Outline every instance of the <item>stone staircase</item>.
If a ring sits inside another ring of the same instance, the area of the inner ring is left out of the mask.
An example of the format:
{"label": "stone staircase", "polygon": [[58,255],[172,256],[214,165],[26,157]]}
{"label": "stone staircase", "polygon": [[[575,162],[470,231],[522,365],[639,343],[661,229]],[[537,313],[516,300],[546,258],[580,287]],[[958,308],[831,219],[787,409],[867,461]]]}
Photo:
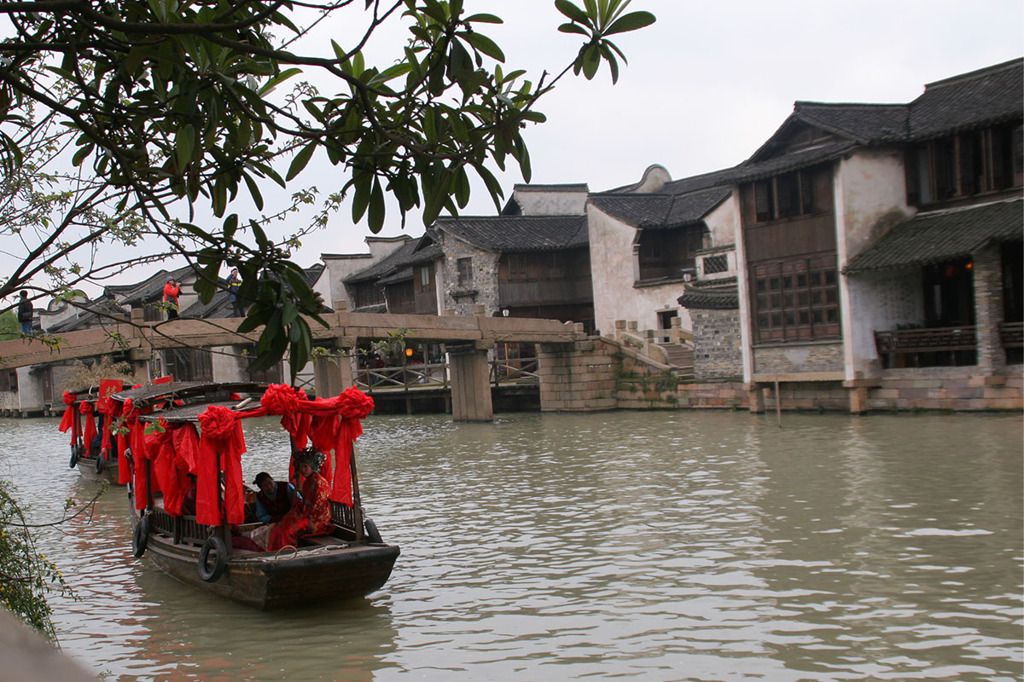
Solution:
{"label": "stone staircase", "polygon": [[683,344],[675,343],[658,343],[656,345],[663,349],[668,360],[668,364],[673,367],[675,373],[682,378],[692,378],[694,374],[694,352],[692,348]]}

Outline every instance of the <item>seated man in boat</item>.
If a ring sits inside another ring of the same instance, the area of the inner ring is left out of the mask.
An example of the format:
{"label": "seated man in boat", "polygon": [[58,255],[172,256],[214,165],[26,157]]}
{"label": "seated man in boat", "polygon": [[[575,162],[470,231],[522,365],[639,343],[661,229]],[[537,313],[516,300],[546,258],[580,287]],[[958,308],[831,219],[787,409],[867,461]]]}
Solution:
{"label": "seated man in boat", "polygon": [[291,510],[297,493],[294,486],[290,482],[282,481],[275,481],[268,472],[260,472],[253,481],[259,490],[255,496],[255,516],[261,523],[275,523],[279,521]]}
{"label": "seated man in boat", "polygon": [[330,510],[330,492],[328,482],[319,472],[325,458],[323,454],[311,447],[295,455],[299,473],[303,480],[301,495],[287,515],[273,527],[267,549],[271,551],[276,551],[286,546],[296,546],[300,537],[329,534],[333,529]]}

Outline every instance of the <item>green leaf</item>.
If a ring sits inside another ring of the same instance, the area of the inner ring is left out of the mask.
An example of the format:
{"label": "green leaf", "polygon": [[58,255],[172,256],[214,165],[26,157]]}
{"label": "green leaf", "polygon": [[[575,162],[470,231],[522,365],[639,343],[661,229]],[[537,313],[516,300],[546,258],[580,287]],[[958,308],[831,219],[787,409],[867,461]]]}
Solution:
{"label": "green leaf", "polygon": [[500,17],[490,14],[476,14],[465,18],[463,21],[467,23],[483,23],[500,24],[504,23]]}
{"label": "green leaf", "polygon": [[586,13],[574,4],[568,0],[555,0],[555,5],[559,12],[570,19],[581,24],[590,25],[590,21]]}
{"label": "green leaf", "polygon": [[276,87],[293,76],[302,72],[300,68],[292,68],[284,71],[278,75],[271,79],[260,88],[259,93],[262,97],[268,94]]}
{"label": "green leaf", "polygon": [[286,175],[286,181],[290,181],[296,177],[305,167],[318,146],[316,140],[313,140],[299,151],[295,156],[290,166]]}
{"label": "green leaf", "polygon": [[602,33],[605,36],[632,31],[638,30],[655,23],[656,18],[652,13],[644,11],[637,11],[624,15],[618,19]]}
{"label": "green leaf", "polygon": [[479,33],[470,33],[462,35],[475,49],[499,62],[505,62],[505,55],[497,44],[489,38]]}
{"label": "green leaf", "polygon": [[175,145],[175,154],[179,172],[183,172],[184,168],[190,163],[194,155],[195,141],[195,129],[190,123],[177,130]]}
{"label": "green leaf", "polygon": [[372,233],[376,234],[380,232],[384,225],[385,213],[385,203],[383,190],[378,178],[374,178],[372,192],[369,204],[369,227]]}
{"label": "green leaf", "polygon": [[577,23],[565,23],[558,26],[558,31],[565,33],[571,33],[583,35],[589,37],[591,33]]}

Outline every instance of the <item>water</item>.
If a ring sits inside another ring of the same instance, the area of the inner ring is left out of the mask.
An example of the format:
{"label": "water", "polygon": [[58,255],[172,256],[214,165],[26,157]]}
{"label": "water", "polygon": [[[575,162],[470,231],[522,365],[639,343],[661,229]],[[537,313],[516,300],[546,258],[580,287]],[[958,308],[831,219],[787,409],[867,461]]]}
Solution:
{"label": "water", "polygon": [[[113,488],[101,498],[93,515],[41,536],[41,545],[77,590],[79,600],[53,600],[62,649],[91,670],[110,679],[543,680],[606,678],[661,680],[1019,680],[1022,676],[1023,424],[1019,415],[784,415],[781,430],[770,415],[679,411],[566,415],[504,414],[491,424],[455,424],[443,416],[371,417],[357,448],[365,506],[387,540],[401,544],[402,552],[389,584],[370,597],[327,608],[263,613],[204,595],[132,557],[123,488]],[[99,487],[67,468],[67,441],[53,420],[0,420],[0,474],[14,480],[35,521],[54,520],[66,498],[89,499]],[[245,425],[254,462],[245,468],[248,481],[262,468],[280,475],[285,465],[276,455],[279,432],[266,423]]]}

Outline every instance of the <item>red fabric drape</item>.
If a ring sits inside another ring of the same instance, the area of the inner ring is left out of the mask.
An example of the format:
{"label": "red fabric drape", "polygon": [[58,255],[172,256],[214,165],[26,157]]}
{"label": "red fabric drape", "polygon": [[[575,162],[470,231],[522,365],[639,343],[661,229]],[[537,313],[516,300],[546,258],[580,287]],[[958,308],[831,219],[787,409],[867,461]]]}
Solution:
{"label": "red fabric drape", "polygon": [[[134,497],[137,509],[141,510],[146,507],[150,494],[150,483],[154,483],[153,490],[158,490],[155,471],[151,468],[149,480],[147,480],[145,463],[148,458],[146,438],[144,431],[144,424],[138,420],[141,412],[135,408],[130,399],[123,402],[123,412],[128,433],[126,445],[131,448],[133,465]],[[118,439],[120,447],[123,438],[119,433]]]}
{"label": "red fabric drape", "polygon": [[184,491],[179,491],[179,481],[175,469],[175,456],[172,430],[165,421],[160,420],[158,428],[151,434],[145,436],[147,452],[152,463],[152,469],[163,493],[165,509],[169,506],[171,500],[178,499],[178,506],[180,510],[180,498],[184,498]]}
{"label": "red fabric drape", "polygon": [[[241,426],[230,409],[219,405],[212,405],[199,415],[201,430],[197,490],[197,522],[204,525],[239,524],[244,521],[244,492],[242,482],[241,457],[245,450],[244,438]],[[225,473],[224,513],[223,517],[218,502],[218,452],[220,460],[220,470]]]}
{"label": "red fabric drape", "polygon": [[92,403],[86,402],[80,402],[79,407],[80,412],[84,417],[84,424],[83,439],[87,454],[91,451],[92,444],[97,432],[94,414],[94,407]]}
{"label": "red fabric drape", "polygon": [[196,475],[200,443],[199,436],[194,425],[190,423],[171,426],[172,442],[173,466],[171,475],[175,482],[167,487],[173,487],[173,492],[164,491],[164,499],[165,509],[173,516],[180,516],[183,500],[191,485],[189,474]]}
{"label": "red fabric drape", "polygon": [[74,445],[76,440],[76,429],[74,429],[77,413],[75,408],[76,396],[66,391],[63,395],[63,403],[67,406],[59,426],[59,431],[63,433],[71,429],[72,433],[70,445]]}

